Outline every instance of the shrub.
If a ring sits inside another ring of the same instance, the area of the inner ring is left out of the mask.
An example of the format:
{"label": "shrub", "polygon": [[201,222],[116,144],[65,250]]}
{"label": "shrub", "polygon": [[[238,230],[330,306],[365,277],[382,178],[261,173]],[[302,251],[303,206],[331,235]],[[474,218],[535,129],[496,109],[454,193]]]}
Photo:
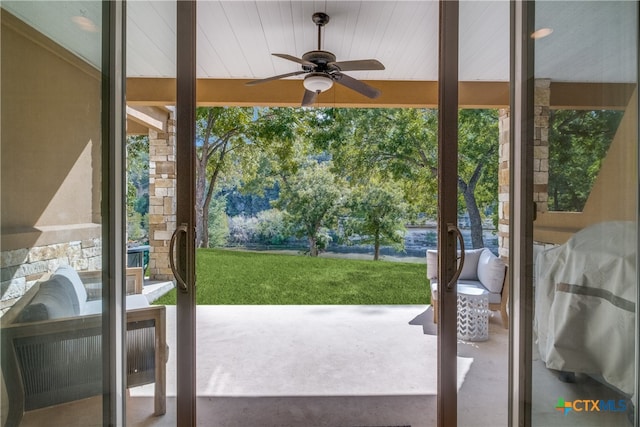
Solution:
{"label": "shrub", "polygon": [[228,218],[228,224],[229,232],[228,243],[233,244],[247,244],[255,241],[257,234],[257,228],[258,220],[254,217],[247,217],[243,215]]}
{"label": "shrub", "polygon": [[277,209],[269,209],[258,213],[257,217],[256,232],[256,236],[260,243],[271,245],[281,245],[287,242],[289,237],[286,226],[283,213]]}
{"label": "shrub", "polygon": [[228,218],[225,212],[226,208],[226,198],[223,196],[217,196],[212,199],[209,208],[208,229],[209,247],[222,247],[226,245],[229,234]]}

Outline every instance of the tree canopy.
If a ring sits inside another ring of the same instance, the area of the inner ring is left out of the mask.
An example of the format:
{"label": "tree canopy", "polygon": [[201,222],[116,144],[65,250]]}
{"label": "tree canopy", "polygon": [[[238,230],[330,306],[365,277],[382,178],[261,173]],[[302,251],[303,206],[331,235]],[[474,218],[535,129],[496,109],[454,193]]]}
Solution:
{"label": "tree canopy", "polygon": [[553,211],[571,211],[578,212],[582,211],[590,192],[619,124],[623,112],[607,110],[597,111],[565,110],[550,110],[549,160],[549,209]]}
{"label": "tree canopy", "polygon": [[[311,135],[317,147],[331,153],[336,168],[349,176],[349,182],[365,182],[376,174],[380,179],[394,181],[403,188],[405,200],[412,206],[414,212],[421,212],[432,218],[437,214],[438,133],[436,109],[327,109],[317,113]],[[497,204],[498,131],[497,110],[460,110],[458,184],[461,196],[459,206],[467,211],[470,219],[473,247],[483,247],[482,218],[486,210]]]}

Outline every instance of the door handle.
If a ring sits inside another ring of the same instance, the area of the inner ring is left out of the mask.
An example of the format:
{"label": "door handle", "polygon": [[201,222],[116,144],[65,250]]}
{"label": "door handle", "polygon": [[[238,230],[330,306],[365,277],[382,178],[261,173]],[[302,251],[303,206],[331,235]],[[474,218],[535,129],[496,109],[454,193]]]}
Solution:
{"label": "door handle", "polygon": [[174,252],[175,244],[178,238],[178,234],[183,234],[186,236],[188,231],[186,222],[178,226],[172,235],[170,242],[169,255],[170,267],[176,279],[179,288],[182,292],[187,293],[188,291],[188,287],[185,281],[180,274],[175,265],[175,259]]}
{"label": "door handle", "polygon": [[462,234],[457,226],[457,225],[449,223],[447,226],[447,230],[448,234],[455,234],[458,240],[460,247],[460,256],[458,259],[458,264],[457,269],[453,277],[446,287],[446,291],[451,291],[456,285],[458,279],[462,271],[465,259],[464,242]]}

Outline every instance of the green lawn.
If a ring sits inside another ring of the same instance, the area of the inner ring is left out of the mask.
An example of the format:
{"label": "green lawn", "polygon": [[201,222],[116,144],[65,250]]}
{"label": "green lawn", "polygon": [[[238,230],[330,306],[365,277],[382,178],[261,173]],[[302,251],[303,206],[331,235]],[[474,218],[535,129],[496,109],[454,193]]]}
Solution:
{"label": "green lawn", "polygon": [[[357,305],[380,304],[429,304],[430,294],[424,264],[326,258],[316,258],[299,255],[289,255],[210,249],[198,249],[196,267],[197,275],[197,303],[202,305],[229,304],[268,304],[283,305],[306,304],[353,304]],[[155,304],[175,304],[176,291],[174,290],[157,300]]]}

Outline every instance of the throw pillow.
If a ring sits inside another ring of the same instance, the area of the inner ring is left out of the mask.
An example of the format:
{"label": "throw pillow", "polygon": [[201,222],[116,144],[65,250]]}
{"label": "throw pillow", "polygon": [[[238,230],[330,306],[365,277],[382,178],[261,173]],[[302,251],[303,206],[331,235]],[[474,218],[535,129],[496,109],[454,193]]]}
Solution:
{"label": "throw pillow", "polygon": [[484,249],[480,257],[478,265],[478,278],[489,292],[494,293],[501,293],[504,282],[506,267],[503,261],[498,258],[488,249]]}
{"label": "throw pillow", "polygon": [[465,259],[463,267],[460,275],[458,280],[479,280],[478,273],[478,262],[482,253],[485,249],[473,249],[465,250]]}

